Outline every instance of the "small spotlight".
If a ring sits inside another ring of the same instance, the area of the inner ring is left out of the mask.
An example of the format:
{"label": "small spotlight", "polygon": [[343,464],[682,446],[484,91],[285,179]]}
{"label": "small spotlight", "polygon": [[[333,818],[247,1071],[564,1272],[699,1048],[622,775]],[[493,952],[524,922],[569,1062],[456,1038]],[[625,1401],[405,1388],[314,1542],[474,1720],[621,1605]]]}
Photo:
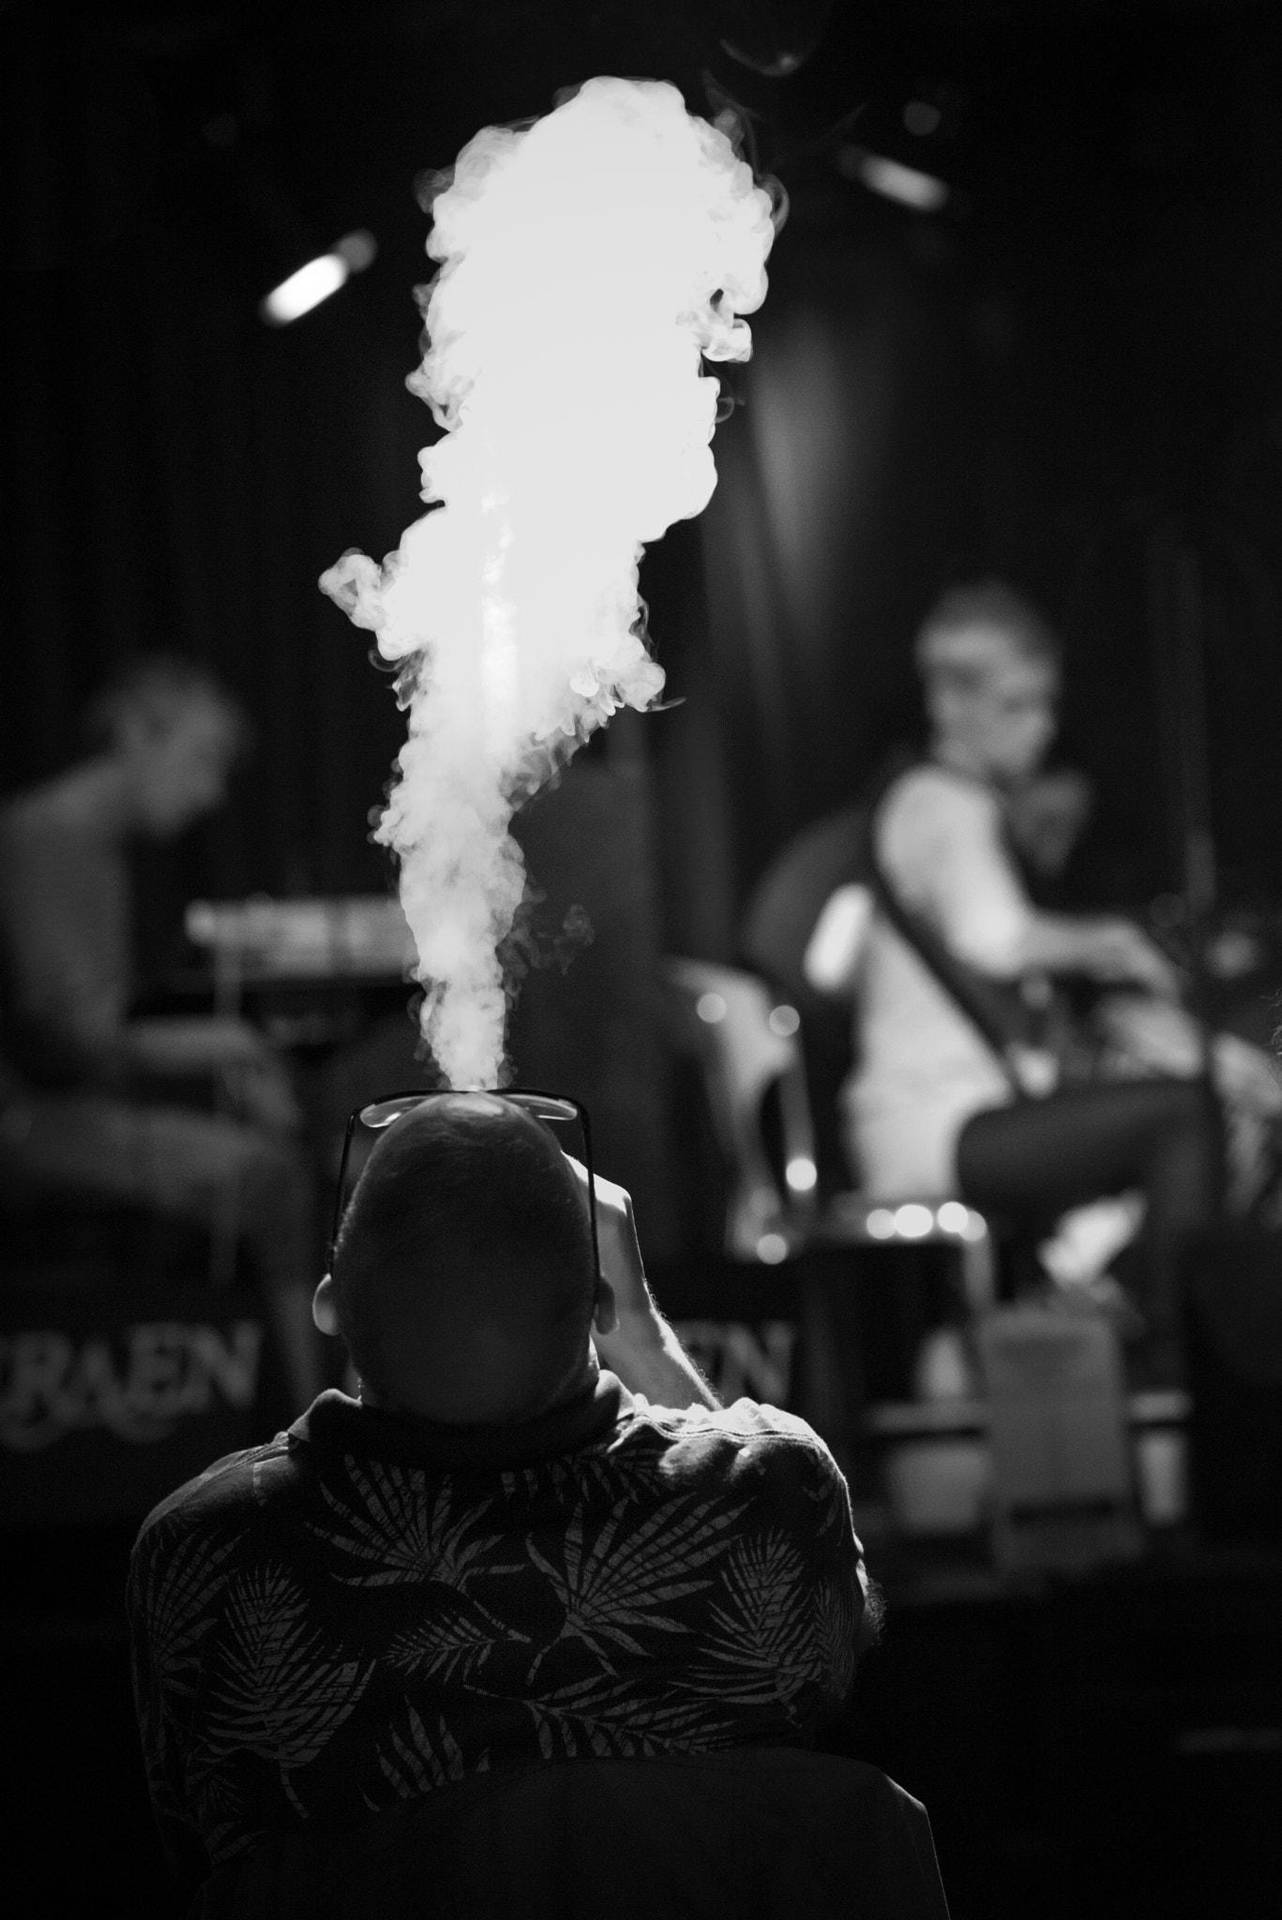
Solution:
{"label": "small spotlight", "polygon": [[857,181],[869,190],[918,212],[931,213],[940,211],[949,201],[951,190],[944,181],[894,160],[850,145],[840,152],[837,162],[839,169],[846,178]]}
{"label": "small spotlight", "polygon": [[817,1182],[817,1169],[814,1161],[807,1156],[798,1156],[788,1161],[785,1171],[785,1181],[790,1190],[797,1193],[805,1193],[813,1191]]}
{"label": "small spotlight", "polygon": [[920,1239],[928,1235],[933,1228],[934,1218],[931,1209],[921,1204],[909,1203],[897,1208],[893,1217],[895,1234],[902,1239]]}
{"label": "small spotlight", "polygon": [[965,1238],[970,1217],[969,1209],[960,1201],[947,1201],[938,1208],[936,1215],[936,1222],[940,1230],[946,1233]]}
{"label": "small spotlight", "polygon": [[775,1232],[767,1232],[758,1239],[756,1246],[757,1257],[762,1263],[772,1265],[780,1264],[786,1260],[788,1255],[788,1242],[782,1234]]}
{"label": "small spotlight", "polygon": [[800,1016],[795,1008],[785,1002],[772,1007],[768,1016],[768,1023],[772,1032],[781,1037],[790,1037],[798,1032],[800,1024]]}
{"label": "small spotlight", "polygon": [[867,1232],[872,1239],[881,1241],[893,1239],[896,1231],[895,1214],[888,1208],[874,1208],[869,1213],[865,1223]]}
{"label": "small spotlight", "polygon": [[364,270],[376,257],[377,245],[373,235],[365,230],[357,230],[342,237],[329,252],[308,262],[264,297],[259,307],[260,317],[269,325],[284,326],[298,319],[338,291],[352,274]]}
{"label": "small spotlight", "polygon": [[706,1024],[719,1024],[726,1018],[728,1010],[726,1001],[721,995],[714,992],[707,992],[699,996],[694,1007],[698,1018]]}

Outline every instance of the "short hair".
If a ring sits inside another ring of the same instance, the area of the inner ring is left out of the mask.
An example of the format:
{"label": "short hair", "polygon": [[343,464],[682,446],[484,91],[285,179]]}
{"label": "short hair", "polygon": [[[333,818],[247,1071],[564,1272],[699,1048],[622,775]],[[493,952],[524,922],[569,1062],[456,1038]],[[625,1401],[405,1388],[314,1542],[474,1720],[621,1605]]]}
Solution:
{"label": "short hair", "polygon": [[180,655],[156,652],[127,657],[90,701],[84,713],[83,729],[88,745],[99,748],[110,747],[118,740],[123,722],[130,716],[139,716],[153,733],[167,733],[198,705],[214,708],[223,716],[227,730],[229,760],[243,756],[249,748],[251,730],[244,710],[210,669]]}
{"label": "short hair", "polygon": [[540,1120],[498,1095],[502,1112],[475,1106],[479,1097],[441,1093],[396,1120],[374,1146],[341,1221],[332,1268],[336,1318],[358,1375],[382,1398],[394,1397],[410,1382],[449,1385],[443,1376],[476,1346],[481,1327],[522,1355],[505,1388],[512,1419],[539,1410],[541,1396],[569,1370],[586,1346],[596,1297],[588,1212],[559,1146]]}
{"label": "short hair", "polygon": [[1012,650],[1026,660],[1058,669],[1062,650],[1053,628],[1032,602],[1002,580],[991,578],[952,586],[941,595],[921,625],[915,645],[916,662],[923,676],[967,691],[978,689],[996,667],[1000,649]]}

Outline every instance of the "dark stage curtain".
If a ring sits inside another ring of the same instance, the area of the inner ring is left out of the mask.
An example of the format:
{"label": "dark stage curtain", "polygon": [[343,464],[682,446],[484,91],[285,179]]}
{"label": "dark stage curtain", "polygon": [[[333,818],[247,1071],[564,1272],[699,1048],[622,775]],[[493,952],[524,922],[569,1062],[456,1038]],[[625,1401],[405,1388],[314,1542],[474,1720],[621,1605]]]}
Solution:
{"label": "dark stage curtain", "polygon": [[[1275,892],[1277,380],[1272,368],[1279,147],[1265,108],[1275,70],[1243,44],[1232,60],[1223,46],[1205,111],[1221,144],[1206,177],[1159,172],[1115,198],[1116,155],[1100,136],[1081,149],[1095,171],[990,178],[971,219],[923,220],[856,192],[825,163],[789,174],[792,214],[776,245],[752,363],[723,375],[742,405],[717,429],[718,490],[699,521],[674,528],[647,556],[641,579],[675,709],[645,721],[664,946],[729,959],[752,883],[800,826],[850,798],[873,762],[917,721],[908,647],[918,617],[950,574],[979,569],[1008,573],[1073,631],[1066,752],[1097,779],[1109,841],[1095,856],[1111,895],[1131,901],[1176,878],[1160,780],[1134,779],[1136,738],[1153,739],[1165,640],[1130,609],[1145,554],[1119,554],[1116,533],[1188,502],[1249,543],[1261,588],[1232,594],[1211,649],[1212,725],[1232,744],[1216,794],[1223,854],[1241,892]],[[295,126],[311,140],[289,191],[318,171],[328,194],[383,131],[368,115],[371,74],[299,38],[280,53],[276,148],[246,120],[233,163],[204,137],[197,95],[228,52],[194,15],[155,29],[108,30],[114,11],[21,7],[0,20],[6,528],[0,789],[38,778],[70,753],[81,698],[117,659],[143,646],[177,646],[214,665],[250,708],[258,743],[233,804],[187,851],[187,891],[294,894],[385,885],[387,865],[366,837],[404,727],[362,636],[317,591],[318,574],[350,545],[381,554],[419,512],[415,455],[433,428],[404,386],[418,332],[409,290],[423,272],[423,221],[409,194],[414,163],[446,161],[486,114],[477,61],[396,57],[406,76],[384,176],[372,158],[350,224],[385,205],[388,247],[404,246],[297,326],[272,333],[254,310],[265,287],[335,233],[338,202],[326,196],[323,231],[277,185]],[[1213,593],[1227,543],[1218,533],[1204,574]],[[358,137],[331,110],[350,84]],[[1249,111],[1240,123],[1219,109],[1237,86]],[[1209,380],[1232,346],[1234,383]],[[381,101],[391,62],[373,47]],[[308,90],[323,71],[327,90],[313,113]],[[182,111],[167,95],[183,73]]]}
{"label": "dark stage curtain", "polygon": [[[909,647],[916,622],[950,570],[967,565],[980,543],[985,510],[983,473],[960,481],[973,452],[979,375],[958,318],[966,281],[948,247],[924,233],[916,250],[825,189],[800,193],[772,258],[769,300],[752,322],[756,352],[748,367],[727,373],[724,384],[742,403],[716,432],[717,490],[698,525],[703,599],[686,603],[684,645],[668,690],[688,696],[683,708],[657,719],[670,941],[706,957],[732,959],[745,900],[769,860],[802,826],[851,799],[890,745],[917,725]],[[662,635],[663,603],[655,601],[655,630]]]}
{"label": "dark stage curtain", "polygon": [[[176,59],[147,59],[148,42],[96,29],[94,15],[52,21],[21,9],[4,24],[6,236],[3,292],[11,323],[6,682],[0,713],[0,781],[5,792],[43,776],[75,751],[74,719],[87,692],[127,653],[173,646],[213,665],[247,705],[258,738],[232,804],[184,850],[187,892],[296,894],[384,886],[388,868],[367,832],[404,731],[386,680],[368,664],[368,643],[317,590],[317,575],[348,546],[383,552],[418,513],[415,451],[434,432],[427,411],[403,389],[418,330],[409,292],[422,251],[392,293],[372,275],[283,333],[262,326],[255,303],[275,276],[305,256],[302,227],[265,190],[235,203],[227,180],[253,181],[252,152],[216,181],[217,153],[195,152],[191,102],[177,130],[158,80]],[[718,489],[701,522],[672,530],[642,569],[655,643],[681,707],[647,721],[642,744],[654,767],[656,853],[667,947],[728,955],[747,888],[773,852],[803,822],[845,798],[909,699],[902,648],[955,529],[956,398],[968,385],[950,378],[948,260],[901,258],[866,220],[857,233],[822,196],[800,194],[772,262],[770,300],[754,322],[758,358],[725,378],[744,403],[717,430]]]}
{"label": "dark stage curtain", "polygon": [[[126,49],[88,23],[60,22],[43,32],[26,13],[5,28],[4,300],[8,319],[5,687],[0,710],[0,774],[5,792],[46,775],[75,752],[75,719],[86,695],[126,654],[168,648],[210,664],[246,704],[257,740],[235,801],[190,850],[191,879],[214,893],[329,891],[382,885],[383,861],[366,843],[367,821],[404,730],[387,683],[367,664],[368,644],[317,591],[317,575],[348,545],[376,542],[414,517],[416,408],[354,288],[340,322],[323,310],[285,336],[262,327],[254,305],[270,279],[255,280],[253,256],[174,189],[172,149],[161,139],[159,102]],[[395,343],[410,363],[415,329],[406,289],[404,324]]]}

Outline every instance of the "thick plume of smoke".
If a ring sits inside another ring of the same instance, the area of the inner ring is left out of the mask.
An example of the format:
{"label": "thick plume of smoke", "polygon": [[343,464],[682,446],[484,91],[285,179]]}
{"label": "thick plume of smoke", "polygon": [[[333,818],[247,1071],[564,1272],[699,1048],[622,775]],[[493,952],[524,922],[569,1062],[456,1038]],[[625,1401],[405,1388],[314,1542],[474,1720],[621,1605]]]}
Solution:
{"label": "thick plume of smoke", "polygon": [[651,706],[664,680],[647,650],[637,577],[643,545],[705,506],[716,483],[711,448],[719,388],[700,360],[746,359],[751,347],[744,315],[761,305],[773,232],[771,202],[721,131],[689,113],[669,84],[598,77],[528,129],[486,128],[466,145],[436,202],[428,252],[441,263],[426,304],[426,355],[410,382],[447,432],[420,456],[426,512],[382,564],[349,552],[320,582],[358,625],[375,631],[380,655],[397,664],[409,735],[377,834],[399,856],[401,900],[417,946],[423,1033],[448,1084],[460,1088],[500,1084],[507,999],[499,955],[525,888],[521,855],[509,831],[512,814],[617,708]]}

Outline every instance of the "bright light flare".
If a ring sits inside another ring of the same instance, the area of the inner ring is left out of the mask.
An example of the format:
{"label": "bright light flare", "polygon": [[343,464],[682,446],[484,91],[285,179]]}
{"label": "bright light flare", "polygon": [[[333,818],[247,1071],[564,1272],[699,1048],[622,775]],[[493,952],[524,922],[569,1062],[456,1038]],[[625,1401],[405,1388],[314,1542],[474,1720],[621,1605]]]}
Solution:
{"label": "bright light flare", "polygon": [[857,181],[870,191],[919,213],[939,212],[951,199],[951,189],[943,180],[885,156],[851,146],[843,149],[838,157],[838,168],[848,178]]}
{"label": "bright light flare", "polygon": [[341,238],[331,251],[308,262],[264,297],[259,307],[260,317],[270,325],[284,326],[298,319],[338,291],[352,274],[366,268],[376,256],[377,246],[372,234],[360,229]]}
{"label": "bright light flare", "polygon": [[916,1203],[907,1203],[896,1208],[893,1218],[896,1237],[909,1240],[922,1239],[931,1233],[935,1223],[932,1210],[927,1206]]}
{"label": "bright light flare", "polygon": [[402,903],[417,946],[423,1035],[451,1086],[501,1085],[507,993],[499,952],[524,893],[523,859],[508,830],[513,812],[618,708],[651,706],[664,675],[649,656],[637,586],[642,545],[705,506],[717,478],[710,449],[719,389],[700,361],[747,358],[752,344],[743,315],[761,304],[773,228],[771,201],[723,133],[690,113],[668,83],[597,78],[528,129],[485,128],[466,146],[434,204],[429,253],[441,263],[426,305],[428,350],[410,385],[430,406],[445,436],[419,455],[427,511],[381,567],[362,553],[348,553],[320,583],[400,670],[397,685],[410,732],[376,836],[399,855]]}
{"label": "bright light flare", "polygon": [[933,1208],[923,1203],[911,1202],[894,1207],[876,1206],[869,1209],[862,1222],[869,1239],[882,1242],[924,1240],[937,1233],[972,1243],[980,1242],[988,1238],[988,1227],[984,1217],[960,1201],[948,1200]]}

